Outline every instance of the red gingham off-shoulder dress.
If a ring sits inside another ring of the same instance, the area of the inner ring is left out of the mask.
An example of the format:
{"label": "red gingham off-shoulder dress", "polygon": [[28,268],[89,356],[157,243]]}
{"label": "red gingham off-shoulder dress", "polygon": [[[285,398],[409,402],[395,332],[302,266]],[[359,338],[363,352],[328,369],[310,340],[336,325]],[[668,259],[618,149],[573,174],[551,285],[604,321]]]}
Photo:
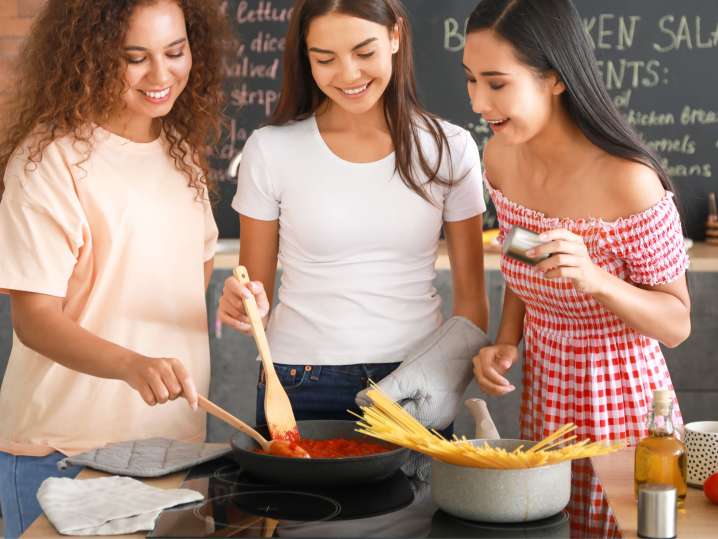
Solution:
{"label": "red gingham off-shoulder dress", "polygon": [[[569,279],[545,279],[529,265],[502,255],[499,265],[507,285],[525,303],[523,385],[521,404],[520,429],[522,439],[540,440],[564,424],[574,422],[578,439],[607,440],[625,440],[632,446],[646,435],[646,422],[654,389],[673,389],[669,373],[658,342],[635,331],[589,295],[577,292]],[[680,277],[688,266],[679,215],[670,192],[657,203],[642,212],[610,222],[597,218],[576,219],[553,218],[509,200],[485,178],[485,183],[496,208],[500,229],[499,242],[515,224],[538,233],[562,227],[582,236],[594,263],[622,279],[636,284],[655,285],[671,282]],[[585,499],[575,506],[600,505],[601,494],[597,482],[578,462],[574,467],[574,481],[583,479]],[[674,394],[673,420],[676,427],[683,423]],[[598,524],[598,514],[585,516]],[[597,513],[607,508],[594,507]]]}

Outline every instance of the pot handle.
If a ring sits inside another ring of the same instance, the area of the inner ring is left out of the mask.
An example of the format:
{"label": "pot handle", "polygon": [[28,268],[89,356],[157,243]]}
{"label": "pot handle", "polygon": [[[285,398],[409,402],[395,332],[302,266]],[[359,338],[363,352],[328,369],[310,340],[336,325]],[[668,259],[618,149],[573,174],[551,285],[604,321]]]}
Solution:
{"label": "pot handle", "polygon": [[475,424],[475,438],[480,439],[499,439],[500,437],[489,412],[485,401],[478,398],[470,398],[465,401],[465,405],[473,417]]}

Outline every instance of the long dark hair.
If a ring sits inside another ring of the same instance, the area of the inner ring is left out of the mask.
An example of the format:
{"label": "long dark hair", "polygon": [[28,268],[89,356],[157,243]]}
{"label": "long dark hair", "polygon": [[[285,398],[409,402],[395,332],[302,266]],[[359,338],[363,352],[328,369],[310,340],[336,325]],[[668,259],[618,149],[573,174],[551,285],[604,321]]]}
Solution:
{"label": "long dark hair", "polygon": [[572,0],[482,0],[471,14],[467,24],[466,34],[485,29],[491,29],[512,45],[520,60],[542,75],[552,70],[556,72],[567,88],[561,95],[562,103],[577,126],[591,142],[610,154],[649,166],[655,171],[666,190],[674,192],[667,172],[656,155],[630,126],[615,106],[601,78],[595,58]]}
{"label": "long dark hair", "polygon": [[[399,0],[296,0],[288,30],[283,59],[283,76],[281,94],[276,108],[269,120],[268,125],[284,125],[290,122],[305,119],[315,112],[327,98],[314,81],[307,53],[306,38],[310,22],[317,17],[331,13],[339,13],[356,17],[380,24],[391,30],[398,25],[401,43],[398,52],[393,55],[392,63],[393,71],[391,79],[384,93],[384,113],[393,143],[395,154],[396,168],[404,184],[428,202],[432,202],[426,189],[431,182],[448,187],[453,183],[450,152],[447,138],[436,116],[429,113],[419,103],[414,72],[412,42],[406,11]],[[432,137],[438,150],[436,162],[430,163],[423,152],[420,142],[420,129],[426,130]],[[438,173],[445,154],[449,157],[449,178],[443,178]],[[425,186],[419,179],[413,163],[416,157],[421,172],[429,179]]]}

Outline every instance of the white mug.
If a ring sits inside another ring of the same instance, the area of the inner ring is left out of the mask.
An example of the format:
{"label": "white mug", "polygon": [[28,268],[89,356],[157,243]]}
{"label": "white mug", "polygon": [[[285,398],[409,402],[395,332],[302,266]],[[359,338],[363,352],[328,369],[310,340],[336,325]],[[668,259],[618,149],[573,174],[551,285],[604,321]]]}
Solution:
{"label": "white mug", "polygon": [[718,471],[718,421],[702,421],[685,424],[685,443],[687,451],[687,465],[688,483],[693,486],[701,487],[707,478]]}

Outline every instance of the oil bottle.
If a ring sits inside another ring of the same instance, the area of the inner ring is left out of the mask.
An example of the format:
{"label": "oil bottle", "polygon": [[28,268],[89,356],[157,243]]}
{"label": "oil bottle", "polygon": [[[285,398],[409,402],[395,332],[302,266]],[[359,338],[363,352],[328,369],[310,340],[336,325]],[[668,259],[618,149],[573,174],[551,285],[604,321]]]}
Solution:
{"label": "oil bottle", "polygon": [[639,486],[645,483],[666,484],[676,488],[678,506],[682,505],[687,493],[687,456],[685,447],[682,441],[677,438],[672,420],[672,392],[668,390],[656,390],[654,394],[652,411],[649,415],[648,426],[648,436],[639,441],[635,451],[634,490],[637,498]]}

